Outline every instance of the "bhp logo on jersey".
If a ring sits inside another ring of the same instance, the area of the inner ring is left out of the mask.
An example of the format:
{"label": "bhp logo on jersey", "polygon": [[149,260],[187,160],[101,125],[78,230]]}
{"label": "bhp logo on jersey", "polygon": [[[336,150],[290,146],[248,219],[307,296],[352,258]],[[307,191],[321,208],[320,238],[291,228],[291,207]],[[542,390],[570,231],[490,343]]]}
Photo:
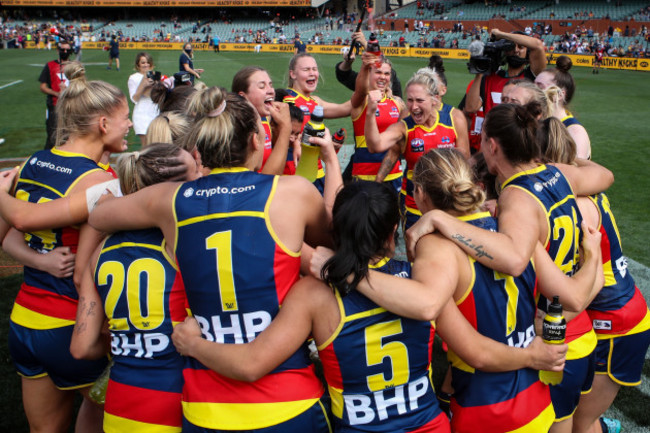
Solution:
{"label": "bhp logo on jersey", "polygon": [[391,416],[402,415],[411,411],[417,410],[419,406],[419,399],[425,396],[430,389],[428,378],[425,376],[412,382],[392,388],[384,390],[376,391],[369,395],[360,394],[356,395],[343,395],[347,415],[349,419],[350,425],[362,425],[385,420],[389,418],[389,411]]}
{"label": "bhp logo on jersey", "polygon": [[420,138],[414,138],[416,139],[412,139],[410,143],[412,153],[413,152],[423,152],[424,150],[424,140]]}
{"label": "bhp logo on jersey", "polygon": [[391,118],[398,118],[400,113],[397,107],[391,107],[390,112],[389,114]]}

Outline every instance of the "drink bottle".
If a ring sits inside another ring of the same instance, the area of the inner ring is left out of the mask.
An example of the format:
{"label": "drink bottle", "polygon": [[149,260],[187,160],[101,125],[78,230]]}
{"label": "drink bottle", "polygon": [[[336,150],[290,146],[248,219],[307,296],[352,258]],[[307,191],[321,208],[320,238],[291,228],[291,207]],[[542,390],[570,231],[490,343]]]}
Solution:
{"label": "drink bottle", "polygon": [[344,128],[340,128],[332,137],[332,142],[333,140],[335,150],[337,154],[344,143],[345,142],[346,134],[346,129]]}
{"label": "drink bottle", "polygon": [[320,146],[309,142],[309,137],[319,137],[323,138],[325,135],[325,126],[323,123],[323,106],[316,106],[308,123],[305,125],[301,141],[301,154],[296,171],[296,174],[303,176],[311,182],[316,180],[318,172],[318,163],[320,152]]}
{"label": "drink bottle", "polygon": [[[559,302],[559,296],[553,296],[553,302],[549,305],[547,314],[544,318],[542,335],[543,341],[547,344],[563,344],[565,340],[566,328],[566,321],[563,315],[563,310],[562,306]],[[542,383],[550,385],[556,385],[562,382],[563,372],[545,371],[539,370],[539,378]]]}
{"label": "drink bottle", "polygon": [[340,128],[332,137],[332,141],[335,143],[340,144],[344,144],[344,143],[346,136],[346,129],[344,128]]}
{"label": "drink bottle", "polygon": [[382,63],[383,55],[381,51],[380,46],[375,34],[371,32],[369,39],[367,43],[367,47],[366,51],[378,57],[377,61],[375,63],[375,68],[380,68]]}
{"label": "drink bottle", "polygon": [[112,360],[105,369],[92,385],[89,392],[89,396],[92,400],[98,404],[104,404],[105,402],[106,392],[111,368],[113,364]]}

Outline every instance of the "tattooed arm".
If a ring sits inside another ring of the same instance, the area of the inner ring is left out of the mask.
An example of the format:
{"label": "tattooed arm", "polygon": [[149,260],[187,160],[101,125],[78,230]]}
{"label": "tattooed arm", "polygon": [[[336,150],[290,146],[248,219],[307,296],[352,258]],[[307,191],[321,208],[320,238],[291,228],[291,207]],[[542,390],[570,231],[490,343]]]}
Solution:
{"label": "tattooed arm", "polygon": [[379,183],[383,182],[386,177],[391,171],[395,164],[399,159],[400,154],[400,150],[399,146],[395,145],[388,150],[385,155],[383,159],[377,175],[375,180]]}
{"label": "tattooed arm", "polygon": [[109,336],[107,332],[103,332],[106,319],[101,299],[94,285],[92,269],[97,260],[101,248],[101,244],[93,254],[90,262],[90,266],[86,266],[83,272],[79,289],[79,300],[77,308],[77,315],[70,347],[71,354],[77,359],[97,359],[106,355],[110,347]]}
{"label": "tattooed arm", "polygon": [[545,212],[530,195],[516,188],[506,188],[499,199],[499,232],[492,232],[469,224],[440,210],[434,210],[427,213],[407,231],[407,248],[410,254],[414,250],[419,238],[428,233],[437,231],[458,245],[464,251],[482,264],[492,269],[517,277],[523,272],[532,256],[538,241],[545,242],[548,228]]}

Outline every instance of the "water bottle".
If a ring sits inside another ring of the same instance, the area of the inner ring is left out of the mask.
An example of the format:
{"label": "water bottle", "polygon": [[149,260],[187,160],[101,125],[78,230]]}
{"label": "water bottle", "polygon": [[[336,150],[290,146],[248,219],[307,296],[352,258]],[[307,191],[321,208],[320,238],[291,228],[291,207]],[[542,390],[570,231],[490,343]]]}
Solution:
{"label": "water bottle", "polygon": [[92,385],[89,392],[89,397],[95,402],[100,405],[105,403],[106,391],[113,362],[112,359],[105,369]]}
{"label": "water bottle", "polygon": [[367,47],[366,51],[369,53],[374,55],[378,57],[377,61],[375,63],[375,68],[380,68],[382,63],[383,57],[378,40],[377,39],[375,33],[371,33],[369,39],[367,43]]}
{"label": "water bottle", "polygon": [[316,106],[313,111],[309,122],[305,125],[301,141],[301,154],[296,171],[296,174],[303,176],[311,182],[316,180],[318,172],[318,163],[320,152],[320,146],[309,142],[309,137],[319,137],[323,138],[325,135],[325,126],[323,123],[323,106]]}
{"label": "water bottle", "polygon": [[344,128],[340,128],[332,137],[332,142],[333,140],[335,150],[337,154],[344,143],[346,138],[346,129]]}
{"label": "water bottle", "polygon": [[[563,310],[562,306],[559,302],[559,296],[554,296],[553,301],[548,308],[548,312],[544,318],[542,335],[543,341],[547,344],[563,344],[565,340],[566,328],[566,321],[563,315]],[[563,374],[562,370],[558,372],[539,370],[539,378],[542,383],[550,385],[556,385],[562,382]]]}

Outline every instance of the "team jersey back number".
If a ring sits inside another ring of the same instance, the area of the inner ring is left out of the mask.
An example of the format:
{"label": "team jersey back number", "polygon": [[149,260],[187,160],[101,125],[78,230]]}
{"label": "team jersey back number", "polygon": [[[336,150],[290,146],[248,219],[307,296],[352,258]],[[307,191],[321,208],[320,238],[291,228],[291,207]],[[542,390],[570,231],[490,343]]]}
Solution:
{"label": "team jersey back number", "polygon": [[577,216],[576,209],[572,207],[572,216],[564,215],[557,217],[553,220],[553,226],[552,237],[553,241],[559,241],[559,245],[556,256],[553,259],[562,272],[568,275],[572,275],[578,260],[579,228],[577,224],[578,220]]}
{"label": "team jersey back number", "polygon": [[504,289],[508,297],[506,315],[506,337],[516,330],[517,322],[517,309],[519,294],[519,289],[516,284],[514,277],[509,275],[494,271],[494,277],[496,281],[504,281]]}
{"label": "team jersey back number", "polygon": [[238,305],[235,290],[234,275],[232,261],[232,232],[230,231],[217,232],[206,238],[206,250],[216,250],[216,265],[218,284],[222,305],[222,311],[238,311]]}
{"label": "team jersey back number", "polygon": [[[125,272],[123,263],[115,261],[109,261],[102,263],[97,274],[98,285],[108,285],[110,280],[110,285],[105,302],[105,311],[110,320],[111,330],[122,331],[129,329],[129,321],[136,329],[144,331],[155,329],[163,323],[165,317],[164,298],[166,273],[163,264],[153,258],[144,258],[133,261]],[[115,309],[123,293],[125,286],[128,309],[128,319],[123,317],[115,317]],[[146,307],[146,316],[143,312],[143,306]],[[146,280],[144,287],[140,282]]]}
{"label": "team jersey back number", "polygon": [[372,391],[378,391],[406,383],[409,381],[409,367],[408,350],[405,344],[400,341],[393,341],[384,343],[384,339],[403,333],[402,324],[400,319],[376,324],[366,327],[364,332],[365,342],[366,360],[368,367],[383,364],[385,358],[389,358],[391,366],[391,373],[389,378],[385,373],[380,373],[367,376],[367,380],[368,388]]}
{"label": "team jersey back number", "polygon": [[[55,248],[56,240],[56,233],[52,230],[39,230],[32,233],[25,233],[25,241],[30,242],[33,237],[37,237],[42,242],[44,250],[51,250]],[[16,191],[16,198],[25,201],[29,201],[30,194],[22,189]],[[44,203],[52,200],[48,198],[40,197],[37,203]]]}

